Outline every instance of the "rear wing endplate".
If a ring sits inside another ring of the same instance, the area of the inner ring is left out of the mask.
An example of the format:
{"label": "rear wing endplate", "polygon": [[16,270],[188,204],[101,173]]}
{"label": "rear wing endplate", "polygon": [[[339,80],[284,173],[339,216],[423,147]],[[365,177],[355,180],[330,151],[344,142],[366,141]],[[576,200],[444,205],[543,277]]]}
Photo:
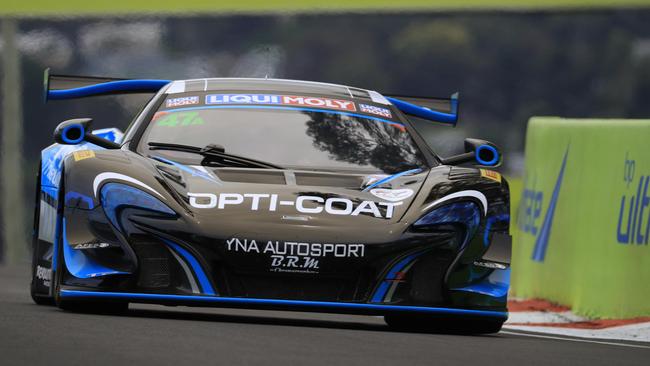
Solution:
{"label": "rear wing endplate", "polygon": [[146,79],[124,79],[101,77],[73,76],[50,74],[49,68],[44,71],[44,101],[55,100],[73,99],[92,96],[125,94],[134,93],[156,93],[163,87],[172,81],[168,80]]}

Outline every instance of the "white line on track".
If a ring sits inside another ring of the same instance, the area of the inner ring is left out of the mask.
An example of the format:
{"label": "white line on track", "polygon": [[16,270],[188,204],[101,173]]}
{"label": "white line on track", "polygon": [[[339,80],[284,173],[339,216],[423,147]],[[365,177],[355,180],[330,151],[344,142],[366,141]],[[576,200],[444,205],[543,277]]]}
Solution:
{"label": "white line on track", "polygon": [[530,337],[549,339],[568,341],[599,344],[619,346],[635,348],[650,349],[650,346],[622,343],[599,341],[586,339],[566,337],[551,336],[519,332],[505,331],[501,330],[499,334],[505,334]]}

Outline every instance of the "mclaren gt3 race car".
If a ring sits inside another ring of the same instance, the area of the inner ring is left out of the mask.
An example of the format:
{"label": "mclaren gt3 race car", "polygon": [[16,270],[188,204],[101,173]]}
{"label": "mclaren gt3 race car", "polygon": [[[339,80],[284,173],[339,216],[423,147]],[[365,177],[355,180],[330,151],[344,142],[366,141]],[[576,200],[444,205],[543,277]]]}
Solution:
{"label": "mclaren gt3 race car", "polygon": [[373,91],[333,84],[275,79],[126,80],[46,75],[45,90],[47,100],[127,93],[155,93],[124,133],[116,129],[92,130],[89,117],[61,122],[53,135],[56,143],[42,151],[36,198],[31,293],[36,304],[55,304],[65,310],[100,311],[127,309],[128,303],[249,308],[382,315],[389,325],[479,333],[497,332],[507,317],[506,301],[510,272],[509,192],[506,180],[488,168],[500,165],[501,156],[495,145],[478,139],[465,139],[465,153],[443,159],[432,150],[414,127],[415,119],[454,125],[459,117],[457,95],[445,100],[429,100],[434,107],[423,107],[412,99],[385,96]]}

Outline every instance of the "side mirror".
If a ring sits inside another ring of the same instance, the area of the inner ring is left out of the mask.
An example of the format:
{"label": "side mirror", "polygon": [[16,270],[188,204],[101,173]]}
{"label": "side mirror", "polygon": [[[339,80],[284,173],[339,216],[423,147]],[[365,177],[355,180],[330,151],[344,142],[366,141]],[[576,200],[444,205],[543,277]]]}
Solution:
{"label": "side mirror", "polygon": [[54,131],[54,139],[56,143],[67,145],[77,145],[84,141],[88,142],[107,149],[116,149],[121,148],[119,144],[92,134],[91,130],[92,118],[80,118],[65,121],[59,124]]}
{"label": "side mirror", "polygon": [[473,162],[477,165],[483,166],[496,167],[500,165],[502,161],[500,152],[496,145],[484,140],[469,138],[464,140],[465,149],[465,153],[441,159],[443,164],[448,165],[458,165]]}

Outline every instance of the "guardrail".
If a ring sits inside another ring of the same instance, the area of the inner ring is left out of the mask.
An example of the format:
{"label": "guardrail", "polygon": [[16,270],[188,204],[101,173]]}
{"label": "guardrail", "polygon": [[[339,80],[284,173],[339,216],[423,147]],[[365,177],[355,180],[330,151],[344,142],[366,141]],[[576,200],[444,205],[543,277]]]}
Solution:
{"label": "guardrail", "polygon": [[530,120],[526,138],[525,175],[520,203],[516,209],[516,219],[513,223],[513,294],[518,297],[547,299],[571,307],[574,312],[585,316],[603,318],[626,318],[650,315],[650,120],[586,120],[545,117],[535,117]]}

